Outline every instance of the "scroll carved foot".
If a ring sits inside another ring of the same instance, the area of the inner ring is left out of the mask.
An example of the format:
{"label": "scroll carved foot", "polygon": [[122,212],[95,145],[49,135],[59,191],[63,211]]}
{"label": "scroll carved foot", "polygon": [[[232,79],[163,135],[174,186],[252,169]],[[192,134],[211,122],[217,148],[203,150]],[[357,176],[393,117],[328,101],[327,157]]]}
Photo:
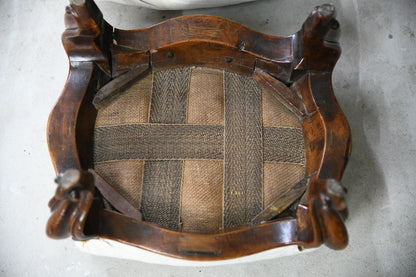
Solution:
{"label": "scroll carved foot", "polygon": [[52,214],[48,221],[46,231],[48,236],[52,238],[59,239],[68,237],[72,235],[74,239],[83,240],[88,238],[83,232],[86,219],[94,198],[94,192],[93,179],[90,173],[74,169],[69,169],[57,177],[55,181],[58,185],[55,195],[50,201],[49,204]]}
{"label": "scroll carved foot", "polygon": [[344,197],[346,190],[339,182],[333,179],[327,179],[320,186],[321,190],[317,197],[314,198],[313,203],[313,209],[320,228],[323,242],[330,248],[338,250],[343,249],[348,245],[348,236],[344,221],[348,214],[348,209],[347,209]]}

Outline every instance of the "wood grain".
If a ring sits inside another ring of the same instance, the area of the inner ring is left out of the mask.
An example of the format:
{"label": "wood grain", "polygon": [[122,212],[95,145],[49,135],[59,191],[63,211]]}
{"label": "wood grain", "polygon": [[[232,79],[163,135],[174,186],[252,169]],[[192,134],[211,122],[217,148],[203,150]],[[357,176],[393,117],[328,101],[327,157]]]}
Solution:
{"label": "wood grain", "polygon": [[[288,37],[275,37],[259,33],[234,22],[222,18],[205,15],[195,15],[175,18],[145,29],[126,31],[114,29],[104,20],[93,0],[71,2],[66,11],[66,30],[63,35],[63,43],[70,61],[70,69],[68,79],[62,95],[50,116],[48,124],[48,143],[51,156],[57,175],[69,169],[89,170],[92,159],[91,143],[96,114],[92,101],[97,91],[101,90],[98,99],[105,99],[120,90],[135,78],[137,68],[149,68],[154,71],[188,65],[198,65],[227,70],[247,76],[254,76],[261,85],[272,91],[298,116],[303,128],[306,154],[306,173],[311,176],[305,193],[299,203],[296,216],[253,226],[241,226],[234,231],[215,234],[194,234],[168,230],[140,221],[128,216],[104,210],[101,195],[93,198],[92,189],[95,181],[81,181],[76,198],[71,198],[72,190],[56,194],[50,204],[53,213],[48,223],[48,235],[57,239],[71,235],[76,240],[94,237],[110,238],[165,255],[173,257],[194,260],[218,260],[235,258],[282,246],[295,244],[304,247],[316,247],[324,243],[332,249],[342,249],[348,244],[348,237],[344,222],[347,212],[344,196],[337,187],[351,152],[351,134],[348,123],[335,98],[331,82],[331,73],[340,54],[340,48],[337,41],[339,34],[339,25],[335,18],[335,8],[330,5],[323,5],[314,9],[298,32]],[[124,77],[115,78],[125,73]]]}

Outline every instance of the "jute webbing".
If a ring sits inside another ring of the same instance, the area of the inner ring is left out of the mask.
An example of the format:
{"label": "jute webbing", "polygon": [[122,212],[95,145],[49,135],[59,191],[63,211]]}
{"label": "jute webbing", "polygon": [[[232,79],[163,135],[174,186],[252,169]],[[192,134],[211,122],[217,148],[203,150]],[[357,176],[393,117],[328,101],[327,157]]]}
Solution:
{"label": "jute webbing", "polygon": [[305,170],[303,165],[299,164],[295,164],[274,162],[264,162],[264,208],[268,207],[277,197],[286,191],[290,188],[305,176]]}
{"label": "jute webbing", "polygon": [[134,206],[139,210],[141,205],[142,186],[141,186],[143,177],[144,161],[140,160],[122,160],[124,161],[119,161],[100,163],[95,163],[95,170],[121,194],[125,198]]}
{"label": "jute webbing", "polygon": [[223,186],[223,162],[220,160],[188,160],[184,162],[184,170],[183,177],[181,211],[182,231],[186,232],[207,233],[214,233],[219,231],[222,227],[222,222],[223,214],[222,210]]}
{"label": "jute webbing", "polygon": [[225,88],[225,139],[224,146],[225,150],[224,161],[225,165],[224,188],[224,229],[243,224],[251,219],[262,210],[263,204],[263,163],[262,119],[261,116],[261,91],[259,86],[255,80],[244,77],[235,73],[225,72],[224,80]]}
{"label": "jute webbing", "polygon": [[[234,158],[233,153],[242,153],[245,148],[252,149],[243,155],[250,155],[253,148],[246,145],[252,142],[250,137],[243,137],[242,129],[237,133],[242,135],[236,138],[233,133],[226,133],[229,144],[224,148],[224,130],[224,126],[212,125],[168,124],[128,124],[122,125],[98,127],[95,131],[94,161],[99,162],[130,159],[147,160],[159,160],[224,159],[224,149],[229,148],[229,158]],[[259,130],[258,136],[263,136],[263,141],[259,137],[257,142],[262,143],[265,150],[263,161],[273,161],[303,164],[304,160],[302,131],[301,129],[281,127],[266,127]],[[234,128],[242,128],[237,123],[227,122]]]}
{"label": "jute webbing", "polygon": [[192,68],[190,85],[187,124],[224,125],[224,86],[223,82],[224,78],[224,72],[219,70],[207,68]]}
{"label": "jute webbing", "polygon": [[[183,161],[156,161],[146,160],[145,165],[142,193],[142,213],[146,221],[174,230],[179,230],[180,226],[180,196],[183,167]],[[154,73],[151,105],[149,123],[186,123],[187,105],[187,101],[189,89],[190,68],[177,68]],[[136,144],[142,142],[135,140]]]}
{"label": "jute webbing", "polygon": [[273,96],[274,92],[271,92],[263,88],[262,91],[262,98],[263,120],[263,127],[280,127],[301,128],[301,125],[297,117],[290,111],[280,102],[276,96]]}
{"label": "jute webbing", "polygon": [[146,160],[167,160],[190,159],[223,159],[223,126],[207,125],[171,124],[131,124],[127,125],[109,126],[97,128],[95,134],[97,143],[95,149],[95,161],[100,162],[110,160],[137,159]]}
{"label": "jute webbing", "polygon": [[106,106],[98,111],[94,139],[94,158],[96,170],[124,196],[142,211],[145,221],[167,228],[186,232],[213,233],[247,223],[282,193],[302,179],[305,173],[304,166],[305,161],[303,135],[299,121],[272,93],[264,89],[252,78],[221,70],[199,67],[182,67],[155,72],[144,78],[121,94]]}
{"label": "jute webbing", "polygon": [[154,73],[152,97],[150,115],[150,123],[186,123],[187,105],[189,88],[190,72],[190,67],[184,67],[182,68],[176,68]]}
{"label": "jute webbing", "polygon": [[144,123],[148,122],[150,105],[152,90],[152,75],[150,74],[134,85],[117,98],[106,106],[100,109],[96,119],[96,127],[112,125],[139,123]]}
{"label": "jute webbing", "polygon": [[302,129],[285,128],[273,127],[263,128],[264,136],[264,161],[278,161],[282,162],[304,164],[305,160],[303,145],[304,144],[303,137]]}
{"label": "jute webbing", "polygon": [[180,214],[180,206],[182,173],[183,161],[146,161],[144,165],[144,173],[142,195],[141,211],[145,220],[166,228],[174,230],[179,230]]}

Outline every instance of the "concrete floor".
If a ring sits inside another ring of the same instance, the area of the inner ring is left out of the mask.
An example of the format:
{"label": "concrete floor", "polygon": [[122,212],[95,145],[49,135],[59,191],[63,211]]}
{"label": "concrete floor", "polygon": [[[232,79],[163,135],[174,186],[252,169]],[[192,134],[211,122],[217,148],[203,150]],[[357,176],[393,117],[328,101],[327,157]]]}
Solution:
{"label": "concrete floor", "polygon": [[[0,0],[0,32],[4,40],[0,47],[0,90],[3,98],[0,102],[0,232],[0,276],[195,276],[261,276],[274,275],[295,276],[299,275],[364,276],[415,276],[416,266],[416,204],[416,111],[416,1],[360,0],[334,0],[342,30],[341,43],[343,53],[334,71],[333,82],[336,95],[350,122],[353,135],[353,153],[342,182],[348,189],[347,201],[350,209],[350,217],[347,223],[351,241],[347,249],[337,252],[324,247],[310,253],[253,263],[203,268],[161,266],[94,256],[79,252],[70,240],[53,241],[47,238],[44,231],[49,212],[47,204],[55,189],[53,169],[48,154],[45,131],[48,115],[60,95],[66,79],[68,64],[60,39],[64,27],[63,17],[66,0],[52,1]],[[200,13],[217,15],[231,19],[268,34],[289,35],[297,30],[314,6],[322,1],[290,0],[269,1],[265,0],[231,7],[183,12],[161,12],[106,3],[100,4],[106,18],[114,26],[121,28],[139,28],[179,15]]]}

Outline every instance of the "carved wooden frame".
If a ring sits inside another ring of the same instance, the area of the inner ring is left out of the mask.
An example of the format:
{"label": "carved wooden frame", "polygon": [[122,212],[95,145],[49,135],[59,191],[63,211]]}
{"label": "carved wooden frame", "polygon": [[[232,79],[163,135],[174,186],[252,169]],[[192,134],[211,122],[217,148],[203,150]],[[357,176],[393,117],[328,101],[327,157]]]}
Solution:
{"label": "carved wooden frame", "polygon": [[[171,19],[145,29],[126,31],[112,28],[103,18],[98,8],[92,0],[72,0],[66,11],[65,20],[67,29],[63,34],[63,43],[70,61],[69,75],[63,92],[50,116],[47,129],[50,154],[57,174],[58,189],[49,204],[52,214],[47,225],[47,234],[54,239],[71,236],[76,240],[85,240],[99,237],[112,239],[172,257],[193,260],[221,260],[239,257],[282,246],[297,245],[302,248],[316,247],[324,243],[332,249],[341,249],[347,246],[348,236],[344,223],[347,213],[344,197],[345,190],[339,183],[351,152],[351,136],[348,123],[336,100],[332,89],[331,74],[340,53],[338,42],[339,25],[335,18],[335,8],[329,4],[316,7],[305,21],[300,31],[288,37],[276,37],[259,33],[229,20],[209,15],[192,15]],[[200,65],[226,69],[255,78],[260,83],[276,93],[299,118],[303,126],[306,152],[306,170],[309,177],[309,185],[297,208],[297,216],[243,227],[235,230],[216,234],[203,234],[183,233],[165,229],[141,221],[141,215],[107,183],[92,170],[91,150],[92,132],[99,103],[93,101],[95,94],[100,91],[99,101],[109,97],[150,70],[157,70],[180,65]],[[115,203],[120,213],[103,209],[101,195]]]}

